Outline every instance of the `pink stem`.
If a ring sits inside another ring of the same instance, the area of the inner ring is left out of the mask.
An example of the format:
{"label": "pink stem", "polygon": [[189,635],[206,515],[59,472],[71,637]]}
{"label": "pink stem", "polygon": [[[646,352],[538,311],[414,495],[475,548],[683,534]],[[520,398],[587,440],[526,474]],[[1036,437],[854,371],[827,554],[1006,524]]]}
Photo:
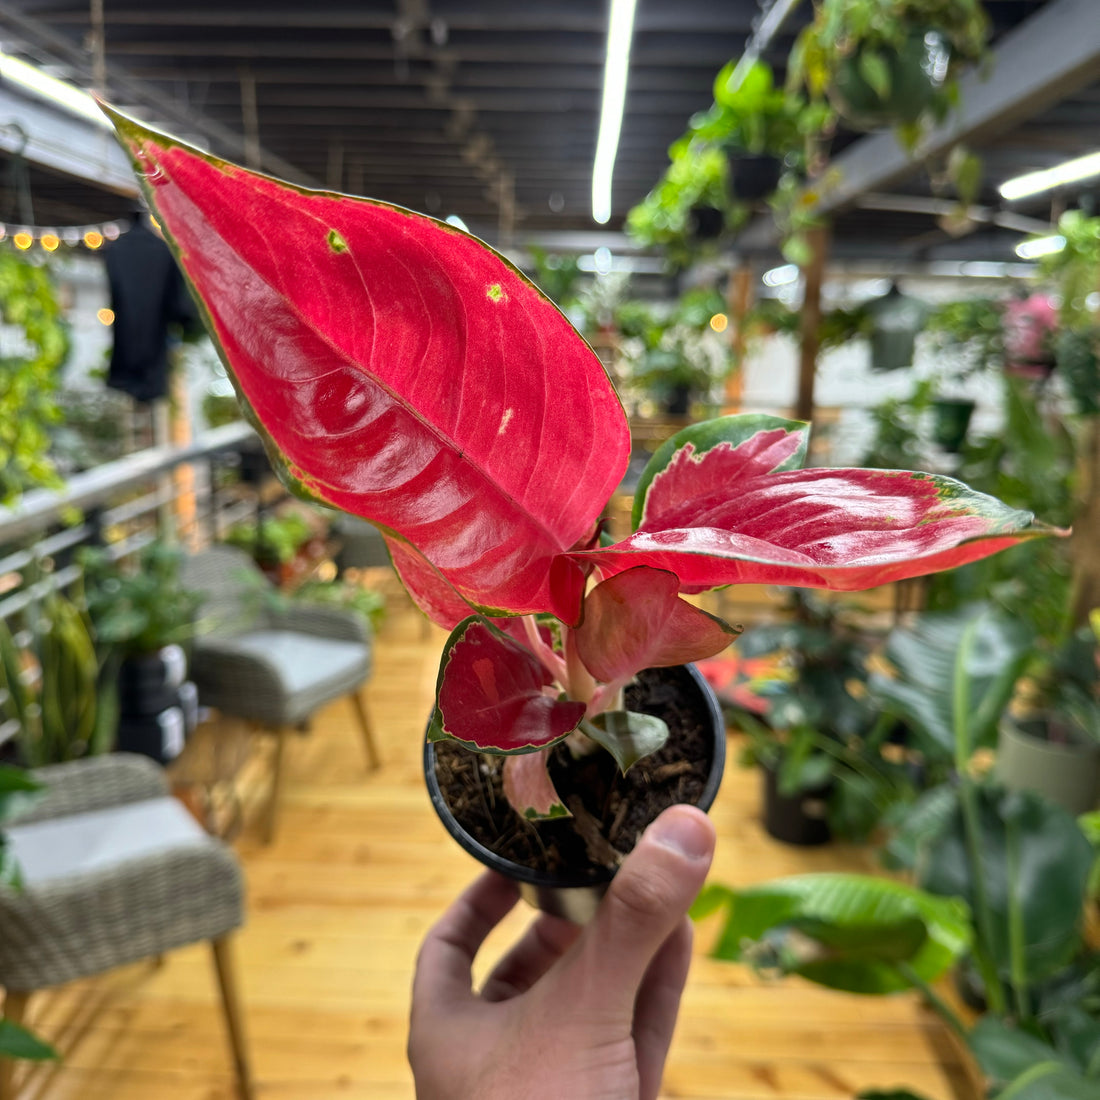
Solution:
{"label": "pink stem", "polygon": [[540,633],[536,617],[531,614],[522,618],[525,633],[533,651],[540,661],[558,683],[565,687],[568,683],[568,676],[565,662],[543,639]]}

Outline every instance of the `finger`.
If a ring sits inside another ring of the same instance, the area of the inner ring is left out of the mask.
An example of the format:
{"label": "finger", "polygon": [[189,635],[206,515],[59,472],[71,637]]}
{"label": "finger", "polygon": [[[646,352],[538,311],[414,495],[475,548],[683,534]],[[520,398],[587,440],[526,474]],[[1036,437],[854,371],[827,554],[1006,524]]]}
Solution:
{"label": "finger", "polygon": [[615,876],[593,922],[586,929],[558,974],[566,988],[557,991],[564,1003],[583,1005],[590,1023],[631,1020],[639,985],[658,949],[679,924],[703,884],[714,851],[715,829],[703,812],[694,807],[681,805],[668,808],[651,824]]}
{"label": "finger", "polygon": [[529,990],[573,944],[581,932],[581,928],[572,922],[544,913],[533,921],[523,936],[497,964],[481,990],[481,997],[488,1002],[507,1000]]}
{"label": "finger", "polygon": [[516,884],[492,872],[485,872],[454,902],[428,933],[419,951],[413,983],[413,1012],[440,1009],[472,997],[471,967],[478,950],[487,936],[513,907],[518,897]]}
{"label": "finger", "polygon": [[693,933],[690,921],[684,918],[655,955],[642,981],[636,1001],[634,1021],[634,1034],[639,1080],[639,1100],[656,1100],[660,1089],[662,1075],[691,961]]}

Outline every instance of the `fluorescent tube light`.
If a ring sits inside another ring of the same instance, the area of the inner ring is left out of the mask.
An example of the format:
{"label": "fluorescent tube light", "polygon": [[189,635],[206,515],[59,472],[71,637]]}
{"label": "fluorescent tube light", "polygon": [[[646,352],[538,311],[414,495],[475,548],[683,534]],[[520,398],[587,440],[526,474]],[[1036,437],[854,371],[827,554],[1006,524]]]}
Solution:
{"label": "fluorescent tube light", "polygon": [[625,100],[634,18],[637,0],[611,0],[600,122],[594,163],[592,185],[592,213],[595,221],[603,225],[610,220],[612,178],[621,129]]}
{"label": "fluorescent tube light", "polygon": [[1061,235],[1051,235],[1025,240],[1016,246],[1015,252],[1021,259],[1030,260],[1060,252],[1066,246],[1066,238]]}
{"label": "fluorescent tube light", "polygon": [[998,189],[1002,197],[1010,201],[1030,196],[1068,184],[1100,175],[1100,151],[1061,163],[1045,170],[1028,173],[1005,181]]}
{"label": "fluorescent tube light", "polygon": [[762,280],[766,286],[777,287],[791,284],[797,282],[800,276],[800,268],[794,264],[787,264],[766,271],[762,276]]}
{"label": "fluorescent tube light", "polygon": [[37,67],[11,55],[0,52],[0,77],[106,129],[111,128],[111,123],[99,108],[90,94],[74,85],[50,75]]}

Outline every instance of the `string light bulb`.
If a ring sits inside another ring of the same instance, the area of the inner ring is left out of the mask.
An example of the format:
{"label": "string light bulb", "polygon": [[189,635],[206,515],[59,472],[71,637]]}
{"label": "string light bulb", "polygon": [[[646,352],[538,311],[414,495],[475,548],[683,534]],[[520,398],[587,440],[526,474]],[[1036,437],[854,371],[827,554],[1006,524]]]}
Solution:
{"label": "string light bulb", "polygon": [[22,231],[16,233],[13,237],[13,242],[17,248],[24,251],[30,249],[33,243],[33,237],[29,232]]}
{"label": "string light bulb", "polygon": [[49,252],[53,252],[57,250],[61,242],[59,237],[54,233],[44,233],[40,239],[40,243],[43,249]]}
{"label": "string light bulb", "polygon": [[88,230],[83,237],[83,241],[86,247],[92,250],[96,250],[102,246],[104,242],[102,234],[94,230]]}

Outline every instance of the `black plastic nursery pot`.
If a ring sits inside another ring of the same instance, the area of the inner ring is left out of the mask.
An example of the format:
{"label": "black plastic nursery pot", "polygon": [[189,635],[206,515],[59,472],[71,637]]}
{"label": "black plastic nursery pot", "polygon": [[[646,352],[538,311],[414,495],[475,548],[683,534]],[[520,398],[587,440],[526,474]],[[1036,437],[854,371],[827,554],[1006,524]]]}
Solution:
{"label": "black plastic nursery pot", "polygon": [[933,415],[932,434],[936,443],[949,453],[959,453],[966,439],[971,419],[976,406],[974,401],[967,400],[937,399],[932,402]]}
{"label": "black plastic nursery pot", "polygon": [[767,155],[731,154],[730,159],[731,172],[734,193],[738,199],[749,202],[761,200],[774,192],[778,186],[783,170],[783,163],[779,158]]}
{"label": "black plastic nursery pot", "polygon": [[[425,778],[433,807],[446,829],[462,848],[485,866],[515,881],[524,900],[539,910],[583,924],[591,920],[614,875],[611,869],[599,868],[594,875],[591,867],[575,873],[567,871],[547,872],[501,857],[469,834],[454,816],[440,786],[437,775],[434,744],[426,740],[423,757]],[[695,804],[705,811],[710,809],[719,788],[724,770],[726,751],[725,724],[718,701],[707,682],[693,665],[684,666],[697,693],[698,716],[713,737],[711,758],[706,783]]]}
{"label": "black plastic nursery pot", "polygon": [[826,815],[830,789],[829,785],[800,791],[792,795],[784,795],[779,788],[778,768],[762,766],[763,784],[763,822],[766,832],[776,840],[795,846],[818,846],[831,841],[831,832]]}

